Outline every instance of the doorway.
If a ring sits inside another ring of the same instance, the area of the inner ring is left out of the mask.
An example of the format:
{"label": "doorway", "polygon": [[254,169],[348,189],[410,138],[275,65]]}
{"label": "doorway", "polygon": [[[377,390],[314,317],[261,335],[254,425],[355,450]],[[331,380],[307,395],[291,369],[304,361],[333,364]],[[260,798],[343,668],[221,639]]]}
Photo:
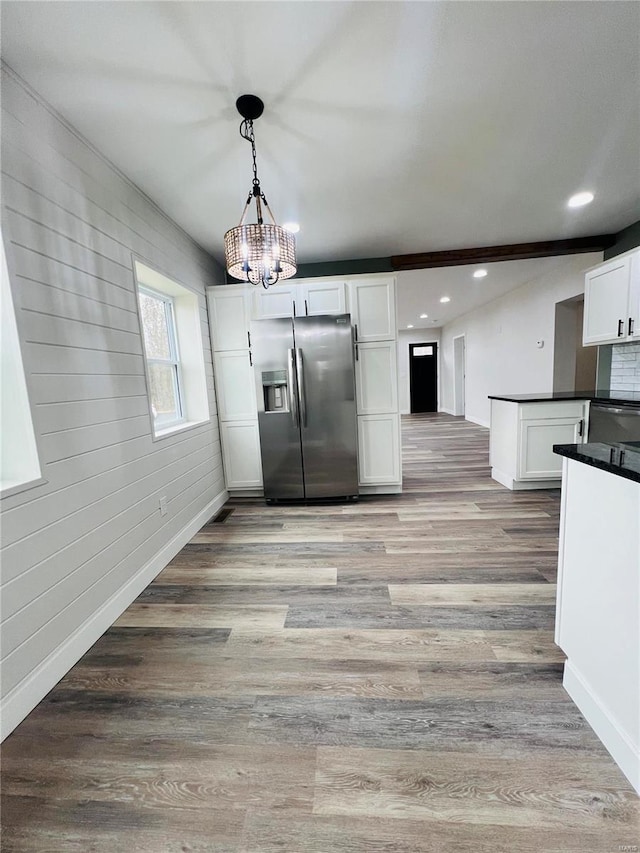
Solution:
{"label": "doorway", "polygon": [[437,366],[437,343],[418,343],[409,345],[410,400],[410,409],[411,413],[437,412],[438,397],[437,392],[438,377]]}
{"label": "doorway", "polygon": [[454,396],[453,414],[456,416],[464,416],[465,412],[465,378],[466,374],[465,361],[465,336],[461,335],[453,339]]}
{"label": "doorway", "polygon": [[554,348],[553,359],[553,392],[584,391],[599,387],[596,381],[598,350],[603,348],[591,346],[583,347],[582,340],[584,297],[582,295],[556,303],[555,309]]}

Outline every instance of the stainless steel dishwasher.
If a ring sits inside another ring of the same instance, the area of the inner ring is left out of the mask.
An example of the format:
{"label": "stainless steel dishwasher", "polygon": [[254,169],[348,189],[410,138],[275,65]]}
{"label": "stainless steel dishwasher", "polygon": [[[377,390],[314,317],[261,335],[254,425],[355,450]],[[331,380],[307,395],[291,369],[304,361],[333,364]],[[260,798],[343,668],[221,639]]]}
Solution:
{"label": "stainless steel dishwasher", "polygon": [[619,442],[640,441],[640,404],[636,403],[625,404],[621,403],[604,403],[592,402],[590,407],[588,437],[588,442],[608,442],[615,443]]}

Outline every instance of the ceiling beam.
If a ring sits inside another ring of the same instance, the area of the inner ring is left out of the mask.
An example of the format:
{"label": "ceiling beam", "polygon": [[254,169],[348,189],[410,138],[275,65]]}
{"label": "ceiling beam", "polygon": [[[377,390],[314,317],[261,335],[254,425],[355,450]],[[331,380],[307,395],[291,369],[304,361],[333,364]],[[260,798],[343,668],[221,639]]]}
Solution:
{"label": "ceiling beam", "polygon": [[614,233],[587,237],[517,244],[408,254],[391,256],[391,266],[395,271],[453,266],[548,257],[589,252],[603,251],[613,245],[616,239]]}

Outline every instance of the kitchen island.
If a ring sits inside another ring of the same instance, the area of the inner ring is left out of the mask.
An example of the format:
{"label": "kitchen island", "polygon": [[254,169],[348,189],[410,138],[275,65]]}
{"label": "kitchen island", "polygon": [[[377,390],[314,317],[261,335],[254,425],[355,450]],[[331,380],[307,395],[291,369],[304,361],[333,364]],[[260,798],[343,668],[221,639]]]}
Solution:
{"label": "kitchen island", "polygon": [[636,790],[640,793],[640,441],[623,444],[592,444],[556,446],[554,450],[563,463],[555,641],[566,654],[563,685],[593,729]]}
{"label": "kitchen island", "polygon": [[553,445],[579,444],[587,440],[591,404],[640,407],[640,393],[594,390],[574,392],[553,392],[533,394],[491,395],[490,452],[491,477],[511,490],[528,489],[559,488],[563,471],[561,461],[553,452]]}

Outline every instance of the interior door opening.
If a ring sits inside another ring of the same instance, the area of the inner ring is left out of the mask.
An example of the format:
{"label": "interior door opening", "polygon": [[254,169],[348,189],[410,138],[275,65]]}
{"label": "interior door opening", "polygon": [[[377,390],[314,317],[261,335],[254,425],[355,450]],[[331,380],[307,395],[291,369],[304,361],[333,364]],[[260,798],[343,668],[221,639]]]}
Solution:
{"label": "interior door opening", "polygon": [[438,412],[438,400],[437,343],[417,343],[409,345],[410,389],[410,413]]}

